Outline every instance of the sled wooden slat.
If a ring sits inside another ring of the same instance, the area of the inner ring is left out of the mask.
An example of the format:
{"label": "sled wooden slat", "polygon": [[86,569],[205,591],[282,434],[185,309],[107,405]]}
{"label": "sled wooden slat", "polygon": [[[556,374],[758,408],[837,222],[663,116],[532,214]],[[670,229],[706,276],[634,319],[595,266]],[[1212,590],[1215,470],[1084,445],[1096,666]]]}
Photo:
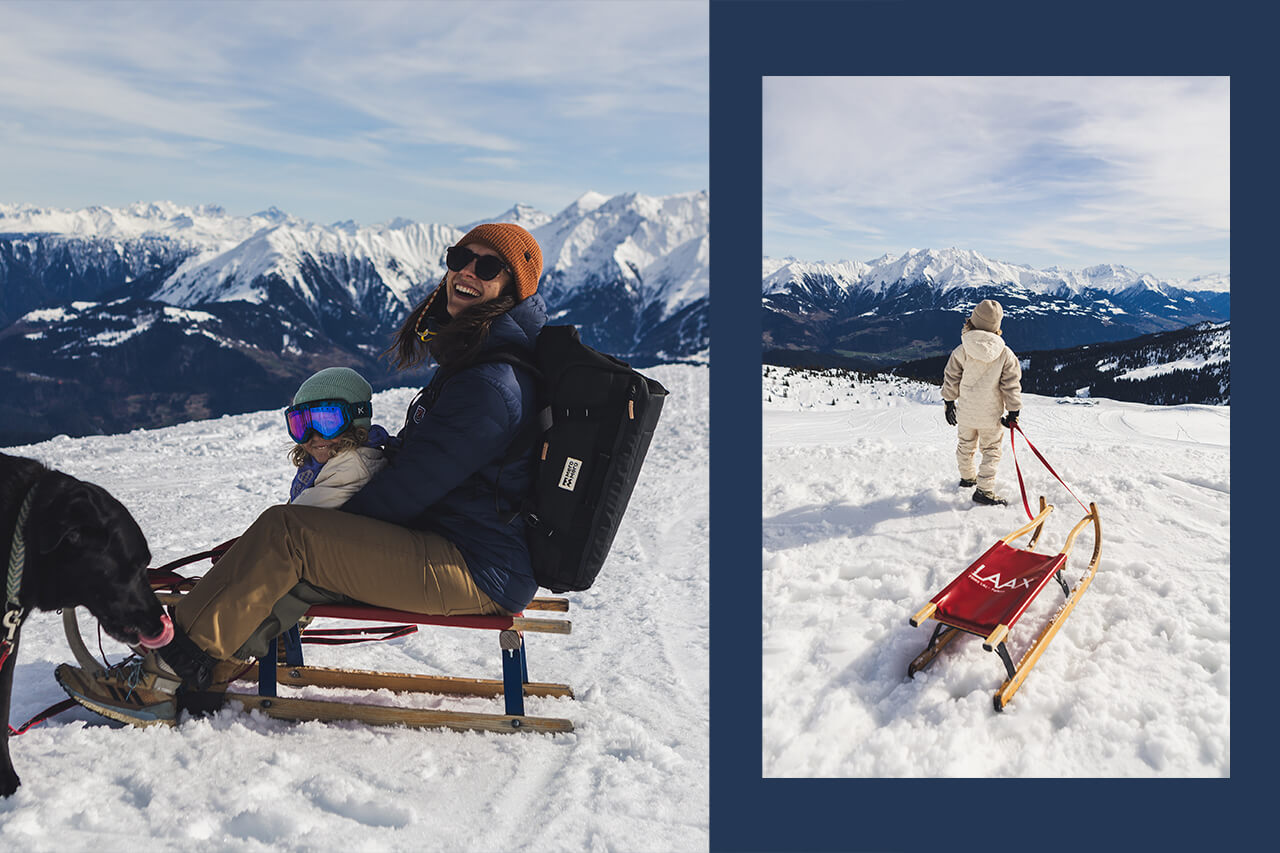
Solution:
{"label": "sled wooden slat", "polygon": [[[277,667],[277,678],[280,684],[297,687],[308,686],[375,690],[384,689],[394,692],[430,693],[492,697],[503,695],[504,682],[494,679],[480,679],[322,667],[281,665]],[[567,684],[524,682],[523,689],[525,696],[574,698],[573,690]],[[257,681],[259,677],[258,663],[246,665],[244,673],[237,677],[237,681]]]}
{"label": "sled wooden slat", "polygon": [[512,733],[527,731],[548,733],[573,731],[572,723],[566,719],[430,710],[311,699],[270,697],[248,694],[226,693],[224,702],[239,704],[247,710],[257,710],[274,718],[296,721],[352,721],[375,725],[400,725],[419,728],[444,728],[460,731],[481,731]]}
{"label": "sled wooden slat", "polygon": [[[395,620],[406,623],[499,630],[511,629],[530,632],[564,634],[571,633],[572,622],[566,619],[546,619],[518,616],[446,616],[423,614],[366,605],[313,605],[308,611],[310,616],[370,621]],[[568,599],[544,598],[533,600],[527,609],[562,612],[568,612]],[[161,592],[156,595],[161,604],[176,605],[183,597],[180,593]]]}
{"label": "sled wooden slat", "polygon": [[[536,597],[526,606],[525,610],[532,610],[558,612],[568,612],[569,608],[568,599],[557,597]],[[165,590],[156,592],[157,598],[163,604],[177,604],[183,597],[186,591],[171,591]]]}
{"label": "sled wooden slat", "polygon": [[1009,632],[1009,625],[1001,624],[983,641],[983,648],[987,651],[993,651],[1000,643],[1004,641]]}
{"label": "sled wooden slat", "polygon": [[916,657],[908,667],[908,676],[913,677],[915,673],[924,669],[952,642],[964,632],[956,629],[951,629],[935,637],[931,644]]}
{"label": "sled wooden slat", "polygon": [[540,610],[545,611],[568,612],[569,608],[569,604],[568,599],[557,597],[536,597],[526,606],[525,610]]}
{"label": "sled wooden slat", "polygon": [[912,627],[917,627],[933,615],[937,608],[935,603],[931,602],[927,604],[908,621]]}

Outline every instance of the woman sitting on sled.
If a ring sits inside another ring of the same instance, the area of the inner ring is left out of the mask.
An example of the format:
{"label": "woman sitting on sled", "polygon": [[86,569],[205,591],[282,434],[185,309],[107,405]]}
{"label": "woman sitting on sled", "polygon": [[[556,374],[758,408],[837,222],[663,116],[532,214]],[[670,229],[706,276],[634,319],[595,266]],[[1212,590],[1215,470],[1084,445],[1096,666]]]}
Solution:
{"label": "woman sitting on sled", "polygon": [[63,664],[55,673],[60,684],[78,703],[108,717],[138,725],[176,722],[180,689],[220,689],[250,658],[264,655],[272,639],[297,622],[311,604],[357,602],[428,614],[509,614],[521,611],[536,594],[523,520],[508,509],[533,489],[533,449],[526,458],[503,465],[504,454],[536,412],[535,378],[503,362],[474,363],[488,348],[515,346],[530,351],[546,319],[545,304],[536,292],[542,264],[541,250],[529,232],[511,223],[478,225],[447,251],[445,279],[409,314],[389,352],[402,370],[431,357],[450,370],[447,382],[441,373],[410,403],[397,448],[384,467],[339,510],[287,504],[268,508],[173,610],[174,641],[98,673]]}

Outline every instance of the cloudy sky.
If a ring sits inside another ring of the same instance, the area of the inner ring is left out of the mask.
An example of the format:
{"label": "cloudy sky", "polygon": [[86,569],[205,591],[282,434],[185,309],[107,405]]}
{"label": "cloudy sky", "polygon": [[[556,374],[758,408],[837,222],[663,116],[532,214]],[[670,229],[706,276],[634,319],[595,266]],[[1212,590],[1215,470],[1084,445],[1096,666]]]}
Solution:
{"label": "cloudy sky", "polygon": [[1229,78],[1014,78],[766,77],[763,86],[764,254],[815,261],[866,260],[912,248],[961,248],[977,250],[992,259],[1044,268],[1054,264],[1074,269],[1100,263],[1120,263],[1168,280],[1229,271]]}
{"label": "cloudy sky", "polygon": [[237,215],[273,206],[320,224],[349,219],[368,225],[401,216],[427,222],[460,223],[500,213],[519,201],[555,214],[585,191],[660,195],[708,188],[708,9],[704,0],[615,0],[611,2],[262,2],[0,2],[0,201],[70,208],[163,200],[186,204],[216,203]]}

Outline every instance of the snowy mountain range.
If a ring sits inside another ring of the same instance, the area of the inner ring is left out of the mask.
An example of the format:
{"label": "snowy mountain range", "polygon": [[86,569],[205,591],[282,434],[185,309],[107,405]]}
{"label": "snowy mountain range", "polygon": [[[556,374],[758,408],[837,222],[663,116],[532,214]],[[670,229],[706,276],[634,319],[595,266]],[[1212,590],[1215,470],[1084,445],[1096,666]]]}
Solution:
{"label": "snowy mountain range", "polygon": [[[345,221],[322,227],[272,208],[244,218],[212,205],[194,207],[158,202],[68,211],[0,203],[0,395],[0,441],[107,432],[281,405],[304,377],[323,365],[344,364],[360,370],[379,388],[391,382],[389,367],[377,358],[409,309],[444,277],[444,251],[475,224],[426,224],[401,219],[368,227]],[[709,200],[706,191],[655,198],[634,193],[609,197],[589,191],[555,216],[521,204],[485,221],[515,221],[532,231],[544,251],[544,271],[540,286],[554,323],[578,324],[586,343],[637,365],[705,360],[709,345]]]}
{"label": "snowy mountain range", "polygon": [[1230,311],[1229,274],[1197,277],[1188,281],[1163,281],[1120,265],[1102,264],[1075,271],[1052,267],[1044,270],[988,259],[974,250],[911,250],[899,256],[887,255],[869,262],[816,263],[765,258],[762,265],[765,351],[779,351],[779,361],[793,360],[800,351],[871,364],[889,364],[941,354],[954,346],[964,319],[979,300],[996,298],[1005,309],[1004,335],[1014,349],[1055,349],[1129,338],[1210,321],[1228,321]]}

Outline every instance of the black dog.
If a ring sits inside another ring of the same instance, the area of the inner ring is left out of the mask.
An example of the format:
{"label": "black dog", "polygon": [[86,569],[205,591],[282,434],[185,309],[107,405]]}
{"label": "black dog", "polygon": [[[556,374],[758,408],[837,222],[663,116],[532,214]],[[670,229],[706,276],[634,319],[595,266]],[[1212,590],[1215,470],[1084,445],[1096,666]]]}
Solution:
{"label": "black dog", "polygon": [[[26,551],[19,600],[25,614],[84,605],[110,636],[133,646],[144,636],[156,636],[163,630],[163,610],[147,580],[146,570],[151,557],[144,534],[126,508],[102,488],[47,468],[38,461],[0,454],[0,545],[4,567],[10,564],[11,545],[22,503],[31,494],[30,510],[22,531]],[[15,630],[0,676],[0,715],[6,728],[0,746],[0,796],[9,796],[20,786],[8,750],[8,723],[18,637]],[[0,625],[0,644],[4,641],[7,629]]]}

